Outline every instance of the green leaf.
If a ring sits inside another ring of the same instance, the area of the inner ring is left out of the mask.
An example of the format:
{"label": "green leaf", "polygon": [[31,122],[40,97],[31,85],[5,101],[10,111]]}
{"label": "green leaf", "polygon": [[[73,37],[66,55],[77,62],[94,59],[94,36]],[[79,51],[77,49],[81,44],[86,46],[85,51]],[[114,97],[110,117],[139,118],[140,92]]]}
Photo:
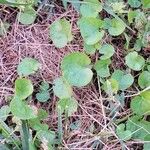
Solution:
{"label": "green leaf", "polygon": [[148,0],[141,0],[143,7],[143,8],[147,9],[150,8],[150,1]]}
{"label": "green leaf", "polygon": [[148,135],[144,137],[144,142],[145,142],[143,146],[144,149],[142,150],[149,150],[150,144],[150,135]]}
{"label": "green leaf", "polygon": [[118,80],[119,86],[120,91],[121,90],[125,90],[130,87],[133,83],[134,81],[134,77],[130,74],[125,74],[123,71],[119,70],[115,70],[111,77],[112,78],[116,80],[117,82]]}
{"label": "green leaf", "polygon": [[72,89],[69,83],[62,77],[55,79],[54,82],[53,90],[55,95],[61,99],[70,98],[71,97],[73,93],[72,94]]}
{"label": "green leaf", "polygon": [[28,25],[33,24],[36,18],[36,11],[32,8],[28,9],[25,9],[24,12],[22,12],[18,13],[18,16],[17,17],[19,22],[25,25]]}
{"label": "green leaf", "polygon": [[83,17],[91,17],[96,18],[97,17],[99,12],[102,10],[102,6],[101,3],[97,0],[84,0],[84,1],[83,5],[82,3],[80,7],[80,12]]}
{"label": "green leaf", "polygon": [[6,121],[5,120],[7,119],[9,112],[10,114],[10,110],[9,106],[5,105],[6,106],[2,106],[0,109],[0,120]]}
{"label": "green leaf", "polygon": [[105,60],[99,60],[95,63],[94,68],[99,76],[102,77],[106,77],[110,76],[109,67],[107,67],[111,64],[111,60],[109,59]]}
{"label": "green leaf", "polygon": [[48,83],[44,81],[44,82],[41,83],[40,88],[41,91],[47,91],[49,88],[49,83]]}
{"label": "green leaf", "polygon": [[0,24],[0,37],[5,35],[6,34],[8,29],[9,29],[10,25],[9,23],[5,22],[3,23],[2,21]]}
{"label": "green leaf", "polygon": [[141,92],[140,95],[145,99],[150,99],[150,90],[146,90],[148,91]]}
{"label": "green leaf", "polygon": [[24,120],[35,118],[37,117],[34,112],[35,111],[24,102],[26,101],[23,101],[17,97],[15,97],[15,99],[14,97],[10,103],[10,108],[13,115],[18,118]]}
{"label": "green leaf", "polygon": [[22,79],[17,79],[15,82],[15,96],[19,98],[21,100],[25,99],[33,93],[33,87],[32,83],[29,79],[21,78]]}
{"label": "green leaf", "polygon": [[146,71],[143,71],[140,75],[138,79],[138,83],[141,88],[143,89],[149,86],[150,86],[150,72]]}
{"label": "green leaf", "polygon": [[62,61],[61,66],[61,70],[62,68],[64,78],[72,85],[74,86],[81,87],[86,85],[91,81],[93,76],[93,72],[91,70],[88,66],[90,65],[91,61],[89,57],[85,54],[80,52],[75,52],[73,53],[72,53],[64,57],[64,59]]}
{"label": "green leaf", "polygon": [[73,98],[70,98],[66,99],[60,99],[57,104],[57,108],[59,112],[60,110],[61,114],[65,113],[67,116],[71,116],[73,113],[77,111],[78,104],[77,101]]}
{"label": "green leaf", "polygon": [[113,55],[115,51],[114,47],[112,45],[108,44],[103,44],[101,48],[99,49],[99,53],[104,55],[100,57],[103,61],[104,60],[108,59],[113,56]]}
{"label": "green leaf", "polygon": [[114,79],[109,79],[108,81],[107,79],[103,85],[103,88],[106,93],[110,95],[113,93],[117,93],[119,87],[118,82]]}
{"label": "green leaf", "polygon": [[117,36],[123,33],[125,29],[126,28],[124,23],[121,21],[115,18],[114,18],[110,20],[110,22],[108,30],[109,34],[113,36]]}
{"label": "green leaf", "polygon": [[111,6],[113,10],[113,12],[118,13],[126,13],[126,11],[124,10],[126,6],[124,2],[114,2],[110,4],[112,5]]}
{"label": "green leaf", "polygon": [[31,74],[33,74],[39,69],[40,65],[40,63],[36,60],[35,59],[26,57],[27,58],[25,58],[20,62],[18,66],[17,71],[20,76],[27,76]]}
{"label": "green leaf", "polygon": [[43,91],[41,92],[36,94],[36,99],[40,102],[45,102],[49,100],[50,99],[50,95],[48,91]]}
{"label": "green leaf", "polygon": [[103,30],[99,31],[99,27],[100,29],[103,25],[103,21],[99,19],[95,18],[89,18],[91,17],[85,18],[87,17],[82,17],[80,20],[79,18],[78,25],[80,29],[81,34],[84,40],[87,45],[93,45],[95,44],[103,38],[105,32]]}
{"label": "green leaf", "polygon": [[126,141],[131,139],[132,133],[130,130],[125,130],[125,124],[121,124],[117,126],[116,132],[118,136],[121,140]]}
{"label": "green leaf", "polygon": [[129,10],[128,13],[128,21],[129,23],[133,23],[133,19],[138,15],[138,11]]}
{"label": "green leaf", "polygon": [[38,115],[37,113],[38,117],[39,120],[46,119],[48,116],[48,112],[47,114],[46,110],[42,109],[38,109]]}
{"label": "green leaf", "polygon": [[128,0],[128,3],[131,7],[136,8],[140,7],[141,3],[141,1],[139,0]]}
{"label": "green leaf", "polygon": [[140,71],[143,67],[145,65],[145,61],[143,57],[137,54],[139,53],[136,52],[130,52],[125,58],[126,63],[128,67],[136,71]]}
{"label": "green leaf", "polygon": [[147,99],[142,96],[138,96],[134,97],[131,101],[131,108],[134,113],[141,116],[143,115],[147,115],[150,114],[150,106],[149,108],[150,104],[150,99]]}
{"label": "green leaf", "polygon": [[58,20],[52,23],[50,27],[50,36],[54,44],[57,48],[62,48],[66,46],[68,42],[69,42],[73,39],[71,31],[71,26],[70,22],[65,19],[62,19]]}

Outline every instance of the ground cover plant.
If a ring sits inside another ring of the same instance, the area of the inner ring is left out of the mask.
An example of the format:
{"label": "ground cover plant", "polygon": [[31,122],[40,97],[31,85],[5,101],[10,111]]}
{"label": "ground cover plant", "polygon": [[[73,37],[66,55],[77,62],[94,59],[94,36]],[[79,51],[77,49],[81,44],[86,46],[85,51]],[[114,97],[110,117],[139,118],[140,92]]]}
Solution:
{"label": "ground cover plant", "polygon": [[98,0],[68,1],[64,0],[60,1],[20,0],[0,0],[0,149],[5,150],[32,150],[41,149],[45,150],[66,149],[76,150],[89,149],[103,150],[107,149],[129,149],[149,150],[150,142],[150,36],[150,0]]}

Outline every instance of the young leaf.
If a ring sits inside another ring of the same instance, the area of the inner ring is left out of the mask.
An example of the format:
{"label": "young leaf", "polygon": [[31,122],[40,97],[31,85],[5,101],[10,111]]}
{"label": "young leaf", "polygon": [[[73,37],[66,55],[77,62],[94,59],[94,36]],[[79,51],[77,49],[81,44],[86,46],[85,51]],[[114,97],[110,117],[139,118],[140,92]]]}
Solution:
{"label": "young leaf", "polygon": [[116,132],[118,136],[121,140],[126,141],[131,139],[132,133],[130,130],[125,130],[125,124],[121,124],[117,126]]}
{"label": "young leaf", "polygon": [[114,47],[112,45],[108,44],[106,44],[102,45],[103,46],[99,49],[99,53],[104,55],[99,58],[103,60],[104,60],[108,59],[113,56],[113,55],[115,51]]}
{"label": "young leaf", "polygon": [[143,71],[140,75],[138,79],[138,83],[141,88],[143,89],[149,86],[150,86],[150,72],[146,71]]}
{"label": "young leaf", "polygon": [[139,0],[128,0],[128,3],[131,7],[136,8],[140,7],[141,3],[141,1]]}
{"label": "young leaf", "polygon": [[78,104],[77,101],[73,98],[70,98],[66,99],[60,99],[57,104],[57,108],[59,112],[60,110],[61,114],[65,113],[67,116],[71,116],[73,113],[77,111]]}
{"label": "young leaf", "polygon": [[6,121],[5,120],[7,119],[9,112],[10,114],[10,110],[9,106],[5,105],[7,106],[2,106],[0,109],[0,120]]}
{"label": "young leaf", "polygon": [[102,10],[102,6],[101,3],[97,0],[84,0],[84,1],[83,5],[82,3],[80,7],[80,12],[83,17],[91,17],[96,18],[97,17],[99,12]]}
{"label": "young leaf", "polygon": [[109,59],[105,60],[99,60],[95,63],[94,68],[99,76],[102,77],[106,77],[110,76],[109,67],[107,67],[111,64],[111,60]]}
{"label": "young leaf", "polygon": [[40,65],[40,63],[36,60],[35,59],[26,57],[27,58],[25,58],[20,62],[18,66],[17,71],[20,76],[27,76],[31,74],[33,74],[39,69]]}
{"label": "young leaf", "polygon": [[125,74],[123,71],[119,70],[115,70],[111,77],[112,78],[116,80],[117,82],[118,80],[119,86],[119,90],[124,90],[128,88],[132,85],[134,81],[134,77],[130,74]]}
{"label": "young leaf", "polygon": [[24,120],[35,118],[37,117],[34,112],[35,111],[24,102],[26,101],[23,101],[17,97],[15,97],[15,99],[14,97],[10,103],[10,108],[13,115],[18,118]]}
{"label": "young leaf", "polygon": [[125,26],[123,22],[115,18],[114,18],[110,20],[110,22],[108,30],[109,34],[113,36],[117,36],[123,33],[126,27]]}
{"label": "young leaf", "polygon": [[84,40],[87,45],[93,45],[95,44],[103,38],[105,32],[103,30],[99,31],[99,27],[100,29],[103,25],[103,21],[99,19],[95,18],[89,18],[91,17],[85,18],[87,17],[83,17],[78,21],[78,25],[80,29],[81,34]]}
{"label": "young leaf", "polygon": [[148,9],[150,8],[150,0],[141,0],[143,7],[143,8]]}
{"label": "young leaf", "polygon": [[36,99],[40,102],[45,102],[49,100],[50,99],[50,95],[48,91],[41,91],[41,92],[36,94]]}
{"label": "young leaf", "polygon": [[55,79],[54,82],[53,90],[55,95],[61,99],[70,98],[71,97],[73,93],[72,94],[72,89],[68,82],[62,77]]}
{"label": "young leaf", "polygon": [[90,65],[91,61],[90,59],[86,54],[78,52],[73,52],[75,53],[72,53],[64,57],[64,59],[62,61],[61,66],[61,70],[62,68],[64,78],[72,85],[74,86],[81,87],[87,85],[91,80],[93,76],[93,73],[90,68],[87,67]]}
{"label": "young leaf", "polygon": [[23,24],[25,25],[29,25],[33,23],[34,23],[34,22],[36,18],[36,11],[32,8],[28,9],[25,9],[24,12],[22,12],[18,13],[18,17],[17,15],[18,19],[18,21]]}
{"label": "young leaf", "polygon": [[147,99],[142,96],[137,96],[131,100],[131,108],[134,113],[141,116],[144,115],[146,115],[150,114],[150,106],[149,108],[150,104],[150,99]]}
{"label": "young leaf", "polygon": [[145,63],[145,61],[143,57],[137,54],[139,53],[136,52],[130,52],[125,58],[126,63],[128,67],[136,71],[140,71],[143,67]]}
{"label": "young leaf", "polygon": [[22,79],[17,79],[15,82],[15,96],[19,98],[21,100],[25,99],[33,93],[33,87],[32,83],[29,79],[21,78]]}
{"label": "young leaf", "polygon": [[54,44],[57,48],[62,48],[66,46],[68,42],[70,42],[71,41],[73,37],[72,36],[71,30],[71,26],[70,22],[65,19],[60,19],[60,20],[53,22],[50,27],[50,36]]}

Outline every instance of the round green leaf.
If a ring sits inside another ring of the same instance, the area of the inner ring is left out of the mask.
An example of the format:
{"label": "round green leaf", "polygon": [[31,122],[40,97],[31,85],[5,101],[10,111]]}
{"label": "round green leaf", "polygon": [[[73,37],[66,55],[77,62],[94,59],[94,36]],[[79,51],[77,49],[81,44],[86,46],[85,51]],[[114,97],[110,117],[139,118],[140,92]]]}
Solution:
{"label": "round green leaf", "polygon": [[35,111],[24,102],[26,101],[23,101],[17,97],[13,98],[13,99],[10,103],[10,108],[13,115],[18,118],[24,120],[35,118],[37,117],[34,112]]}
{"label": "round green leaf", "polygon": [[104,55],[100,57],[101,59],[105,60],[113,56],[113,55],[115,51],[114,47],[112,45],[108,44],[106,44],[102,45],[103,46],[99,49],[99,53]]}
{"label": "round green leaf", "polygon": [[108,29],[109,34],[113,36],[117,36],[124,32],[125,28],[125,26],[123,22],[115,18],[111,19],[111,24],[109,24],[109,28]]}
{"label": "round green leaf", "polygon": [[143,71],[140,75],[138,79],[138,83],[141,88],[143,89],[149,86],[150,86],[150,72],[146,71]]}
{"label": "round green leaf", "polygon": [[134,81],[134,77],[130,74],[125,74],[123,71],[119,70],[115,70],[114,73],[113,73],[111,78],[116,79],[114,80],[118,81],[119,85],[119,89],[122,90],[124,90],[128,88],[132,85]]}
{"label": "round green leaf", "polygon": [[20,62],[18,66],[17,71],[20,76],[27,76],[31,74],[33,74],[39,69],[40,65],[40,63],[36,60],[35,59],[26,57],[27,58],[25,58]]}
{"label": "round green leaf", "polygon": [[33,86],[30,80],[23,78],[19,79],[18,78],[15,82],[15,96],[22,100],[25,99],[33,93]]}
{"label": "round green leaf", "polygon": [[95,18],[86,17],[84,18],[85,17],[81,18],[78,22],[78,25],[80,29],[81,34],[84,40],[87,45],[93,45],[100,41],[103,37],[105,32],[103,30],[99,31],[99,28],[103,26],[103,21],[99,19]]}
{"label": "round green leaf", "polygon": [[105,60],[98,60],[94,66],[95,69],[97,73],[100,77],[106,77],[110,76],[109,67],[107,67],[111,64],[111,60],[109,59]]}
{"label": "round green leaf", "polygon": [[0,109],[0,120],[6,121],[5,120],[7,119],[9,112],[10,114],[10,110],[9,106],[5,105],[7,106],[2,106]]}
{"label": "round green leaf", "polygon": [[45,102],[49,100],[50,99],[50,95],[48,91],[41,91],[41,92],[36,94],[36,99],[40,102]]}
{"label": "round green leaf", "polygon": [[64,78],[72,85],[74,86],[81,87],[86,85],[91,81],[93,76],[93,72],[91,70],[88,66],[90,65],[91,61],[87,55],[83,53],[77,52],[73,52],[75,53],[72,53],[64,57],[64,59],[62,61],[61,66],[61,70],[62,68]]}
{"label": "round green leaf", "polygon": [[131,7],[136,8],[140,7],[141,3],[141,1],[139,0],[128,0],[128,3]]}
{"label": "round green leaf", "polygon": [[85,4],[84,2],[80,7],[80,11],[82,16],[87,17],[91,17],[96,18],[97,17],[99,12],[102,10],[102,6],[100,2],[97,0],[92,1],[94,0],[84,0]]}
{"label": "round green leaf", "polygon": [[55,95],[61,99],[70,98],[71,97],[73,93],[72,94],[72,89],[69,83],[62,77],[55,79],[54,82],[53,90]]}
{"label": "round green leaf", "polygon": [[50,36],[53,42],[56,47],[61,48],[67,45],[67,43],[71,41],[72,39],[71,29],[71,25],[70,22],[65,19],[60,19],[60,20],[53,22],[50,27]]}
{"label": "round green leaf", "polygon": [[34,22],[36,18],[36,13],[34,9],[25,9],[25,11],[24,12],[20,12],[18,15],[18,21],[23,24],[26,25],[28,25],[34,23]]}
{"label": "round green leaf", "polygon": [[145,63],[145,61],[143,57],[137,54],[139,53],[136,52],[130,52],[125,58],[126,63],[128,67],[136,71],[138,71],[142,69]]}
{"label": "round green leaf", "polygon": [[77,111],[78,104],[77,101],[73,98],[70,98],[66,99],[60,99],[57,104],[57,108],[59,112],[60,110],[61,114],[65,113],[67,116],[71,116],[73,113]]}
{"label": "round green leaf", "polygon": [[146,99],[142,96],[137,96],[131,100],[131,108],[134,113],[138,115],[142,115],[140,116],[145,115],[149,115],[150,113],[150,99]]}

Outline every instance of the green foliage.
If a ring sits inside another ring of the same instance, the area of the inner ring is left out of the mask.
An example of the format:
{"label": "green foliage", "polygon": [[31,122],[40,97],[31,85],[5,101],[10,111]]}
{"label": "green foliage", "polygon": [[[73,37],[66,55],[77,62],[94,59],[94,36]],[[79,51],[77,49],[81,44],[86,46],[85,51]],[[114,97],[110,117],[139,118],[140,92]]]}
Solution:
{"label": "green foliage", "polygon": [[143,8],[148,9],[150,8],[150,1],[148,0],[141,0],[143,7]]}
{"label": "green foliage", "polygon": [[33,24],[36,18],[36,11],[32,8],[27,8],[22,12],[18,13],[18,16],[17,17],[19,22],[25,25],[28,25]]}
{"label": "green foliage", "polygon": [[125,130],[125,124],[121,124],[117,126],[116,132],[119,138],[120,139],[124,141],[130,140],[132,135],[132,132],[129,130]]}
{"label": "green foliage", "polygon": [[71,32],[71,26],[70,22],[65,19],[59,19],[61,20],[57,20],[51,24],[50,29],[50,36],[54,44],[57,48],[62,48],[66,46],[68,42],[70,42],[72,39],[73,38]]}
{"label": "green foliage", "polygon": [[72,53],[64,57],[63,61],[62,59],[61,67],[63,74],[64,78],[72,85],[74,86],[81,87],[87,85],[91,80],[93,76],[93,73],[89,67],[89,66],[91,62],[90,58],[85,54],[83,53],[77,52],[73,52],[75,53]]}
{"label": "green foliage", "polygon": [[40,84],[40,89],[38,93],[36,95],[36,99],[40,102],[45,102],[49,100],[50,98],[49,89],[48,91],[49,87],[49,84],[46,82],[42,82],[41,86]]}
{"label": "green foliage", "polygon": [[33,87],[32,83],[29,79],[21,78],[19,80],[18,78],[15,82],[15,97],[17,97],[21,100],[25,99],[30,96],[33,92]]}
{"label": "green foliage", "polygon": [[33,74],[39,69],[40,65],[40,63],[36,60],[35,59],[26,57],[27,58],[25,58],[20,62],[18,66],[17,71],[20,76],[27,76],[31,74]]}
{"label": "green foliage", "polygon": [[97,0],[84,0],[84,2],[85,3],[81,4],[80,8],[80,12],[83,17],[92,17],[96,18],[97,17],[99,12],[102,10],[102,6],[100,2]]}
{"label": "green foliage", "polygon": [[103,31],[105,30],[99,30],[100,27],[101,29],[103,25],[103,21],[99,19],[95,18],[87,17],[89,18],[85,17],[83,17],[79,19],[78,24],[78,25],[80,29],[81,34],[84,40],[87,45],[93,45],[100,41],[103,37],[105,32]]}
{"label": "green foliage", "polygon": [[10,104],[10,108],[13,115],[18,118],[24,120],[35,118],[36,118],[36,115],[34,110],[32,109],[34,108],[32,108],[26,104],[26,102],[22,100],[17,97],[15,97],[11,100]]}
{"label": "green foliage", "polygon": [[60,99],[57,104],[57,110],[61,112],[61,114],[65,113],[67,116],[71,116],[73,113],[77,111],[77,107],[78,105],[77,101],[73,98],[68,98],[66,99]]}
{"label": "green foliage", "polygon": [[116,80],[117,82],[118,80],[119,86],[119,90],[125,90],[130,87],[133,83],[134,81],[134,77],[130,74],[125,74],[123,71],[119,70],[115,70],[111,77],[112,78]]}
{"label": "green foliage", "polygon": [[114,12],[117,13],[126,13],[126,11],[124,10],[126,6],[124,2],[115,2],[111,3],[111,6]]}
{"label": "green foliage", "polygon": [[105,19],[105,28],[108,29],[109,34],[113,36],[117,36],[123,33],[126,27],[125,26],[123,22],[124,21],[119,20],[115,18],[111,19]]}
{"label": "green foliage", "polygon": [[150,86],[150,72],[148,71],[143,71],[140,75],[138,79],[138,83],[141,88],[143,89],[149,86]]}
{"label": "green foliage", "polygon": [[101,48],[99,49],[99,53],[102,54],[103,54],[100,58],[101,60],[105,60],[108,59],[113,56],[113,55],[115,51],[114,47],[112,45],[108,44],[103,44]]}
{"label": "green foliage", "polygon": [[136,71],[140,71],[144,66],[145,65],[145,61],[143,57],[137,54],[139,53],[136,52],[130,52],[125,58],[126,63],[128,67]]}
{"label": "green foliage", "polygon": [[110,76],[109,67],[110,63],[111,65],[111,60],[109,59],[105,60],[99,60],[95,63],[94,67],[97,73],[100,77],[109,77]]}
{"label": "green foliage", "polygon": [[70,98],[71,97],[73,93],[72,94],[72,89],[69,83],[62,77],[55,79],[54,82],[53,90],[56,96],[60,98],[61,99]]}
{"label": "green foliage", "polygon": [[10,114],[10,110],[9,106],[5,105],[6,106],[2,106],[0,109],[0,120],[6,121],[5,120],[7,119],[9,112]]}
{"label": "green foliage", "polygon": [[136,8],[140,7],[141,3],[141,1],[139,0],[128,0],[128,3],[131,7]]}

